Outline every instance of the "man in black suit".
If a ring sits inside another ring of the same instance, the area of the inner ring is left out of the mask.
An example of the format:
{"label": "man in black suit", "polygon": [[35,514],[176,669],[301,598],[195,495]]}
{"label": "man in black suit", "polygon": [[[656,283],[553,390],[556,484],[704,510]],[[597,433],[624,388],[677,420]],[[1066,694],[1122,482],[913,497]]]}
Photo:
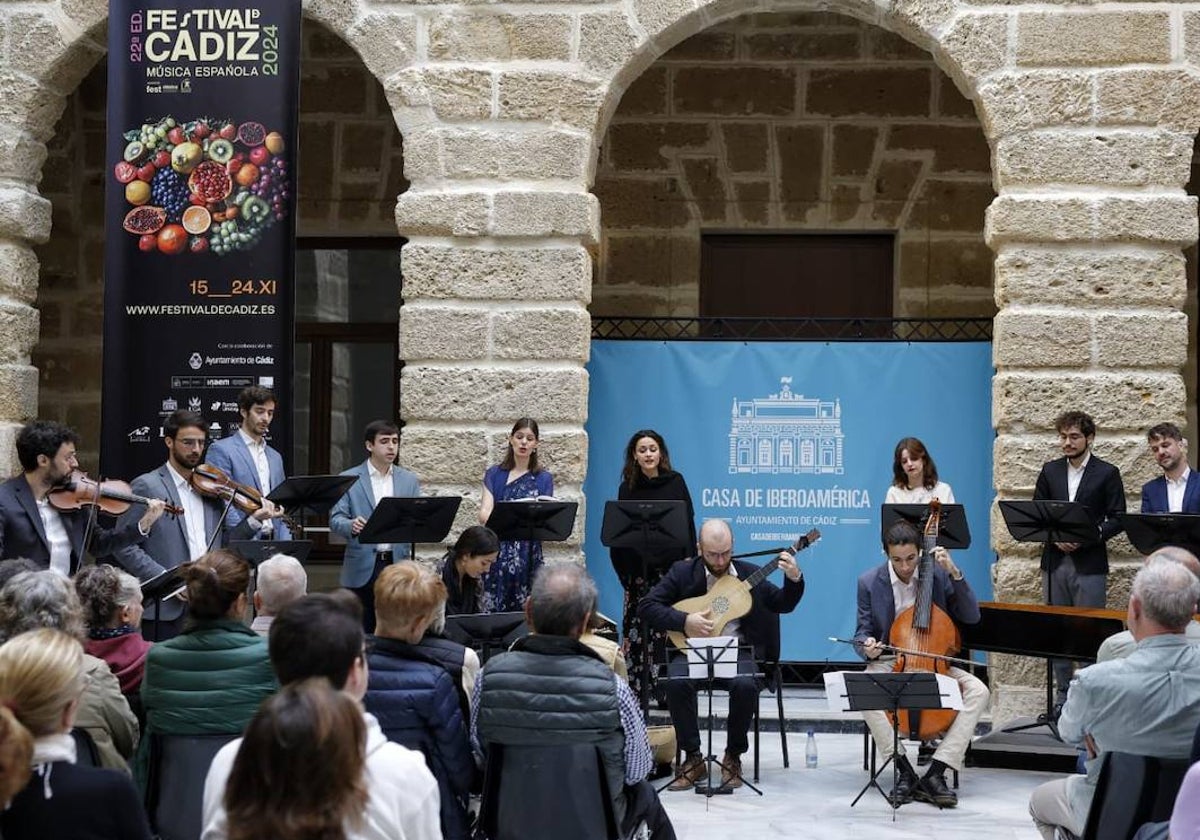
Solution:
{"label": "man in black suit", "polygon": [[[730,680],[717,680],[716,685],[729,690],[729,713],[727,721],[727,747],[722,763],[722,786],[735,787],[741,786],[741,756],[748,747],[748,732],[761,686],[753,674],[759,671],[755,661],[778,661],[780,641],[779,614],[792,612],[804,594],[804,578],[791,553],[784,550],[777,561],[786,578],[781,589],[765,579],[751,590],[752,606],[746,615],[725,625],[721,635],[732,635],[753,648],[753,655],[739,649],[738,676]],[[717,581],[728,574],[744,581],[760,569],[755,564],[732,560],[733,538],[727,522],[712,518],[702,524],[698,541],[698,557],[677,561],[639,605],[639,615],[654,629],[683,632],[690,637],[715,636],[712,609],[688,614],[673,607],[677,601],[706,594]],[[669,790],[687,790],[702,778],[707,770],[700,748],[697,701],[698,682],[686,679],[669,679],[666,688],[667,701],[679,744],[687,756]],[[669,664],[672,676],[688,674],[687,661],[681,653]]]}
{"label": "man in black suit", "polygon": [[32,421],[17,434],[16,447],[23,474],[0,484],[0,559],[24,557],[34,561],[42,568],[54,569],[65,575],[74,575],[87,550],[99,557],[119,548],[139,541],[148,535],[165,508],[162,501],[152,501],[132,520],[114,529],[105,528],[92,518],[95,510],[85,506],[77,510],[59,511],[50,504],[48,496],[51,490],[68,486],[77,467],[76,447],[80,439],[73,430],[53,421]]}
{"label": "man in black suit", "polygon": [[[1064,457],[1044,464],[1036,481],[1034,500],[1066,500],[1083,503],[1097,531],[1095,540],[1082,543],[1047,542],[1041,558],[1043,593],[1047,605],[1104,607],[1106,603],[1106,579],[1108,568],[1106,541],[1123,530],[1116,514],[1126,511],[1125,495],[1119,468],[1098,458],[1091,451],[1096,429],[1094,420],[1085,412],[1071,411],[1058,416],[1055,425]],[[1074,664],[1068,660],[1055,660],[1054,667],[1058,704],[1065,702]]]}
{"label": "man in black suit", "polygon": [[[180,409],[168,416],[163,425],[163,438],[168,454],[168,460],[158,468],[135,478],[131,484],[133,493],[152,498],[164,499],[184,510],[184,515],[158,525],[141,544],[130,544],[116,550],[110,559],[143,582],[204,554],[211,542],[216,547],[223,547],[232,539],[252,539],[257,531],[256,524],[270,516],[267,509],[261,509],[232,528],[225,524],[220,538],[212,542],[226,504],[217,498],[200,496],[190,484],[191,473],[203,458],[207,437],[205,422],[201,414]],[[161,640],[177,635],[182,622],[183,604],[178,598],[167,598],[158,609],[151,603],[142,619],[146,637]],[[132,509],[121,516],[119,526],[128,525],[136,515]]]}

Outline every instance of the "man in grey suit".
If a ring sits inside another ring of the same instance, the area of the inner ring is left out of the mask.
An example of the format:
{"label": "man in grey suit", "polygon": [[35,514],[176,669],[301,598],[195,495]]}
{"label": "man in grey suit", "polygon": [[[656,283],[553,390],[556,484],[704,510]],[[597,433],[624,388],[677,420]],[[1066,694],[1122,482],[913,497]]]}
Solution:
{"label": "man in grey suit", "polygon": [[376,420],[368,424],[364,432],[365,446],[369,456],[365,462],[341,474],[358,476],[358,480],[336,504],[330,513],[330,530],[348,540],[340,576],[340,585],[353,590],[362,603],[364,628],[369,635],[375,631],[374,584],[381,571],[395,560],[408,558],[408,546],[384,544],[361,544],[357,538],[380,499],[387,497],[415,497],[420,495],[420,484],[415,474],[396,465],[399,442],[399,431],[397,425],[387,420]]}
{"label": "man in grey suit", "polygon": [[[278,540],[291,540],[290,531],[279,518],[283,513],[264,497],[286,479],[282,455],[267,443],[265,438],[276,409],[276,399],[273,390],[260,386],[248,386],[239,393],[237,401],[243,422],[236,432],[212,443],[207,454],[207,462],[221,470],[235,482],[256,488],[262,495],[264,506],[275,520],[273,539]],[[246,516],[234,507],[229,514],[230,525],[238,525]]]}
{"label": "man in grey suit", "polygon": [[[205,421],[198,413],[180,410],[168,416],[163,425],[163,438],[168,454],[168,460],[158,468],[135,478],[131,484],[133,492],[150,498],[165,499],[185,510],[172,522],[160,522],[141,543],[126,546],[114,552],[109,559],[130,573],[145,581],[205,553],[211,542],[215,548],[223,546],[231,539],[250,539],[270,513],[263,509],[232,527],[225,521],[220,537],[214,542],[213,538],[225,507],[221,500],[200,496],[188,483],[193,470],[200,462],[207,439]],[[168,598],[157,608],[151,603],[142,619],[146,638],[167,639],[179,633],[185,608],[178,598]],[[137,514],[132,510],[121,517],[120,525]]]}

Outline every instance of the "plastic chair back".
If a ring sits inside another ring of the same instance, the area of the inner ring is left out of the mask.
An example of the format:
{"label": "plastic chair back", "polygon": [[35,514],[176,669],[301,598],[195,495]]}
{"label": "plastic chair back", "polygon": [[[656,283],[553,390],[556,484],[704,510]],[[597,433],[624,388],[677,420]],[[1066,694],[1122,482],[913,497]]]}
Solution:
{"label": "plastic chair back", "polygon": [[150,751],[147,784],[146,805],[152,829],[162,840],[199,840],[202,830],[202,802],[205,779],[214,756],[223,746],[238,737],[239,733],[204,735],[166,735],[151,733]]}
{"label": "plastic chair back", "polygon": [[1120,752],[1109,752],[1104,755],[1095,794],[1084,829],[1084,840],[1130,840],[1143,823],[1169,820],[1176,795],[1190,764],[1187,759],[1165,759]]}

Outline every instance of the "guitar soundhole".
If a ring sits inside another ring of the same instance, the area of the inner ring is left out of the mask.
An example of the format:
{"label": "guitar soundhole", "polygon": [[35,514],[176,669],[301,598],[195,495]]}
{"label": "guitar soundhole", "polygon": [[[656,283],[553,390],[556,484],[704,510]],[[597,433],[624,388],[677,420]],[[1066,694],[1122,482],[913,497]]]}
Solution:
{"label": "guitar soundhole", "polygon": [[711,607],[714,614],[721,615],[728,611],[730,605],[729,600],[725,597],[719,596],[713,600]]}

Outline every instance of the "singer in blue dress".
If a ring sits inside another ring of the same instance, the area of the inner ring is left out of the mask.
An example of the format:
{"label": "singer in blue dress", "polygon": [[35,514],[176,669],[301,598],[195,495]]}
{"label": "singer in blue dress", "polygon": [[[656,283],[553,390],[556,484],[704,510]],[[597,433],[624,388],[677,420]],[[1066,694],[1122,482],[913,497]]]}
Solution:
{"label": "singer in blue dress", "polygon": [[[532,418],[520,418],[512,428],[505,457],[501,463],[488,468],[483,479],[483,495],[479,514],[480,524],[486,524],[496,503],[553,495],[553,478],[549,471],[540,468],[537,459],[539,436],[538,424]],[[497,559],[483,579],[482,609],[486,613],[522,610],[529,594],[533,577],[543,563],[541,541],[519,541],[501,540]]]}

